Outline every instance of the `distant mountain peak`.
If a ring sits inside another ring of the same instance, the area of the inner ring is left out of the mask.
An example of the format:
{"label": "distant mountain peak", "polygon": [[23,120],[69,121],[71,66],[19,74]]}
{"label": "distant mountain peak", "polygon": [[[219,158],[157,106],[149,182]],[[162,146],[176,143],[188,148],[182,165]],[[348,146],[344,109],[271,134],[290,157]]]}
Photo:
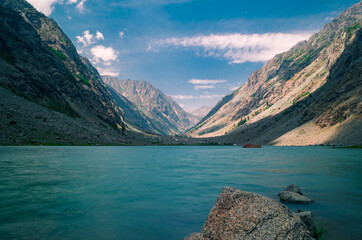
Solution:
{"label": "distant mountain peak", "polygon": [[[166,135],[180,134],[196,124],[197,120],[196,118],[188,114],[170,97],[166,95],[161,91],[152,86],[151,84],[145,81],[133,80],[128,79],[124,80],[120,80],[114,77],[108,76],[102,76],[103,80],[107,85],[115,90],[119,94],[132,102],[143,115],[148,118],[138,122],[139,125],[153,132]],[[144,124],[148,122],[151,124]]]}

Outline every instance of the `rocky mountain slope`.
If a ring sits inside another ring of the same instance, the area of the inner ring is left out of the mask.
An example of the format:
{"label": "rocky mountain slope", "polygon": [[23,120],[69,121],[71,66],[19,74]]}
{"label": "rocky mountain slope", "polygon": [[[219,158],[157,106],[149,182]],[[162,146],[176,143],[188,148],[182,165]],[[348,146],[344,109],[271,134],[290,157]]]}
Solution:
{"label": "rocky mountain slope", "polygon": [[125,110],[124,115],[126,119],[143,129],[156,133],[164,135],[168,135],[179,134],[184,132],[195,124],[196,124],[197,120],[195,117],[187,113],[175,102],[168,96],[148,83],[143,81],[129,80],[118,80],[117,78],[108,76],[103,76],[103,81],[110,87],[110,91],[115,90],[120,98],[125,98],[132,103],[132,111],[128,110],[124,107],[122,102],[118,102],[119,106]]}
{"label": "rocky mountain slope", "polygon": [[198,120],[199,121],[209,113],[213,108],[212,106],[208,106],[204,105],[206,106],[202,106],[194,110],[188,112],[197,118]]}
{"label": "rocky mountain slope", "polygon": [[[119,143],[124,141],[119,139],[125,138],[121,133],[124,124],[120,107],[116,104],[97,71],[86,58],[79,56],[75,48],[68,37],[60,29],[56,22],[35,10],[30,4],[23,0],[2,0],[0,4],[0,90],[6,98],[1,99],[1,110],[5,112],[8,107],[8,98],[16,98],[16,104],[22,106],[12,109],[12,113],[1,116],[1,132],[2,144],[15,143],[7,133],[28,134],[32,135],[23,143],[82,143],[89,143],[81,137],[88,132],[112,132],[112,137],[107,137],[103,134],[99,134],[92,142],[109,143]],[[29,106],[27,117],[38,119],[47,119],[47,121],[23,121],[21,113],[16,111],[24,105]],[[78,128],[66,138],[63,129],[58,123],[65,120],[70,124],[69,129]],[[39,107],[28,102],[34,103],[42,107],[37,114]],[[27,126],[20,126],[21,123],[26,124],[36,124]],[[53,135],[55,138],[47,138],[46,135]],[[51,116],[55,117],[54,121],[48,120]],[[88,126],[77,128],[79,124]],[[15,125],[19,131],[13,130]],[[44,129],[41,125],[47,125]]]}
{"label": "rocky mountain slope", "polygon": [[361,70],[362,42],[361,35],[362,5],[361,1],[344,12],[307,41],[301,42],[287,52],[277,55],[260,69],[253,73],[245,84],[221,100],[194,128],[189,131],[189,135],[199,137],[209,137],[220,136],[218,141],[229,141],[237,143],[252,142],[262,144],[297,145],[320,144],[362,144],[361,116],[362,104],[362,74]]}

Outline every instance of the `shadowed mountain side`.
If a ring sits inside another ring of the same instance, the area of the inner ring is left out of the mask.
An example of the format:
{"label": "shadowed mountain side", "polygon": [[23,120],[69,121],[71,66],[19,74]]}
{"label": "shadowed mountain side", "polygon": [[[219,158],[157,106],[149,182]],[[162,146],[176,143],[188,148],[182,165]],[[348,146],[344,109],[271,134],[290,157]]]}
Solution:
{"label": "shadowed mountain side", "polygon": [[361,145],[362,141],[362,118],[361,114],[362,110],[362,29],[360,29],[352,43],[346,48],[336,62],[331,68],[330,73],[326,83],[320,88],[302,100],[296,103],[275,116],[268,116],[254,123],[246,124],[227,135],[215,138],[215,141],[230,142],[241,144],[252,142],[252,143],[265,145],[269,144],[286,145],[330,144],[335,145]]}
{"label": "shadowed mountain side", "polygon": [[0,3],[0,19],[1,23],[0,40],[0,66],[2,70],[0,77],[0,85],[16,94],[50,109],[71,116],[85,119],[96,122],[100,119],[114,128],[122,126],[122,117],[117,107],[108,92],[97,71],[86,58],[79,56],[74,46],[70,40],[63,32],[55,21],[35,10],[30,4],[23,0],[5,0]]}
{"label": "shadowed mountain side", "polygon": [[23,144],[58,145],[56,144],[69,145],[84,145],[89,144],[94,145],[98,144],[105,145],[143,145],[150,144],[151,140],[140,134],[131,132],[127,132],[127,136],[123,136],[116,130],[100,119],[92,123],[80,118],[74,118],[64,114],[54,111],[18,96],[5,89],[0,86],[0,145],[9,144],[14,145]]}

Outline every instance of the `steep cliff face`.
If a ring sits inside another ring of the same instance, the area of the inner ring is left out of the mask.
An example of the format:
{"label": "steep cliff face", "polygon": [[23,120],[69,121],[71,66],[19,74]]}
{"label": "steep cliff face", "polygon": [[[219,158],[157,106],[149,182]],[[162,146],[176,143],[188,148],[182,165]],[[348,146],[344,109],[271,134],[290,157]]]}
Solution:
{"label": "steep cliff face", "polygon": [[116,78],[108,76],[103,76],[103,80],[108,86],[112,88],[120,95],[128,99],[137,109],[139,119],[134,115],[125,112],[125,117],[129,119],[140,127],[149,130],[149,131],[165,135],[170,134],[179,134],[185,131],[194,125],[197,121],[197,119],[184,111],[181,107],[168,96],[148,83],[143,81],[129,80],[119,80]]}
{"label": "steep cliff face", "polygon": [[[303,139],[299,139],[303,144],[316,143],[328,143],[333,134],[338,134],[336,129],[327,134],[321,134],[317,140],[312,139],[315,134],[326,131],[327,127],[335,127],[346,124],[351,127],[350,121],[356,122],[360,120],[361,96],[360,48],[361,42],[360,38],[362,13],[362,3],[358,3],[344,12],[307,41],[300,43],[287,52],[277,55],[260,69],[252,74],[244,85],[220,101],[212,111],[197,125],[189,131],[189,135],[207,137],[228,135],[222,138],[240,142],[251,141],[259,139],[259,143],[266,144],[271,143],[283,135],[311,121],[315,126]],[[289,142],[286,137],[283,141],[278,141],[278,144],[298,144],[297,140]],[[280,129],[279,133],[272,134],[268,129]],[[282,121],[280,116],[289,121],[289,127]],[[270,122],[271,119],[280,119],[274,123]],[[268,136],[260,137],[260,133],[266,135],[268,131]],[[328,104],[324,101],[328,99]],[[294,139],[296,134],[292,134]],[[289,116],[289,120],[285,116]]]}
{"label": "steep cliff face", "polygon": [[51,109],[73,116],[80,116],[89,113],[87,117],[91,118],[95,117],[100,119],[115,128],[122,123],[121,116],[102,81],[98,73],[86,59],[80,57],[70,40],[53,20],[36,11],[30,4],[22,0],[6,0],[1,2],[2,10],[2,24],[1,47],[3,54],[2,69],[7,69],[2,72],[0,85],[12,91]]}
{"label": "steep cliff face", "polygon": [[[7,90],[27,101],[38,104],[46,109],[60,113],[65,116],[51,114],[47,117],[53,116],[57,118],[53,127],[37,128],[37,126],[20,126],[19,123],[26,123],[20,119],[21,115],[14,112],[13,117],[17,116],[16,122],[19,129],[38,129],[37,137],[30,138],[32,143],[45,141],[54,142],[61,142],[66,138],[66,142],[73,142],[82,143],[82,138],[78,138],[76,133],[80,131],[91,132],[90,128],[94,128],[97,138],[92,139],[91,143],[97,143],[97,139],[103,143],[117,143],[117,139],[122,138],[121,133],[124,124],[121,109],[116,104],[97,71],[86,58],[79,56],[75,48],[69,39],[53,20],[36,11],[30,4],[22,0],[6,0],[0,2],[0,87],[5,96],[11,97]],[[62,128],[58,128],[56,122],[69,117],[75,120],[68,123],[79,122],[83,125],[87,125],[88,130],[80,128],[67,137],[63,136]],[[1,134],[9,132],[4,129],[15,127],[9,123],[7,118],[4,114],[1,119],[3,124]],[[101,139],[104,134],[96,133],[110,130],[112,137]],[[52,135],[54,132],[54,138],[39,140],[39,136]],[[8,99],[1,99],[1,107],[7,108]],[[39,109],[30,103],[29,112]],[[43,118],[33,111],[33,117]],[[2,143],[7,143],[5,134]],[[18,99],[18,104],[23,100]],[[24,101],[23,105],[29,105]],[[38,124],[44,124],[40,120]],[[46,121],[48,125],[52,121]],[[42,129],[47,132],[41,133]]]}

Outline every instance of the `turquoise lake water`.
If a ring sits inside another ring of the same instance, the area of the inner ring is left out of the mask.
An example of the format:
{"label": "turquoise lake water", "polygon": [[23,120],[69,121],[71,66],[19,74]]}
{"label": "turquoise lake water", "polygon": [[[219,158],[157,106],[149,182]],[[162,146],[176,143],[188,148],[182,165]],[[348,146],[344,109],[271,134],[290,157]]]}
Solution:
{"label": "turquoise lake water", "polygon": [[126,147],[8,147],[2,146],[0,150],[0,239],[143,239],[167,240],[174,239],[182,239],[193,232],[199,232],[207,216],[223,186],[231,186],[242,190],[255,192],[279,201],[276,194],[292,183],[298,184],[306,195],[314,199],[315,203],[308,205],[287,204],[292,209],[300,208],[312,211],[317,222],[327,230],[326,239],[362,239],[362,149],[336,149],[325,147],[264,147],[260,149],[244,149],[240,147],[224,146]]}

